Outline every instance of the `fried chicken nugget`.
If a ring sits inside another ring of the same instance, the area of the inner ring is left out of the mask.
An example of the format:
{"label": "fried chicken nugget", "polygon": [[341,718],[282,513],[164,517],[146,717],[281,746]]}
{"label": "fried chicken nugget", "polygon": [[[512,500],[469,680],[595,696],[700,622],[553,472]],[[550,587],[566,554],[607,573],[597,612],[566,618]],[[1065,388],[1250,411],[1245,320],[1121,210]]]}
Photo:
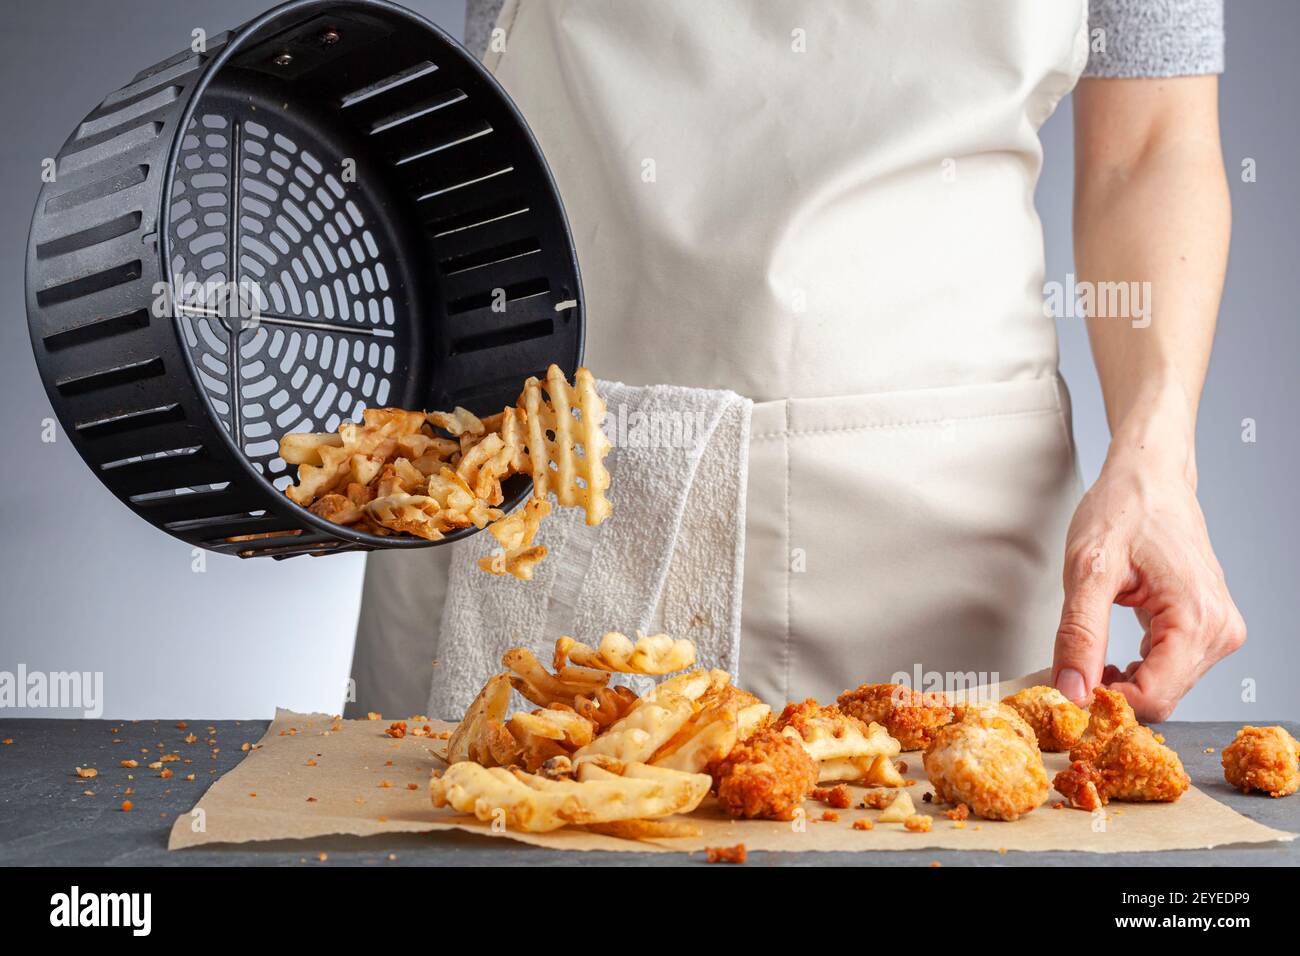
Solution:
{"label": "fried chicken nugget", "polygon": [[1150,802],[1174,802],[1190,787],[1190,780],[1176,752],[1159,742],[1150,728],[1138,725],[1121,729],[1112,735],[1094,764],[1101,777],[1099,789],[1107,800]]}
{"label": "fried chicken nugget", "polygon": [[1293,794],[1300,788],[1300,743],[1281,726],[1260,727],[1246,726],[1240,729],[1234,741],[1223,750],[1221,758],[1226,782],[1245,793],[1255,789],[1276,798]]}
{"label": "fried chicken nugget", "polygon": [[898,740],[903,751],[924,750],[939,728],[951,722],[953,715],[945,695],[936,692],[923,693],[899,684],[862,684],[855,690],[843,692],[837,699],[837,703],[843,712],[868,724],[874,722],[882,725],[891,736]]}
{"label": "fried chicken nugget", "polygon": [[1002,703],[1014,709],[1029,725],[1035,732],[1039,748],[1045,752],[1066,752],[1076,745],[1083,734],[1089,720],[1089,713],[1076,705],[1054,688],[1040,685],[1028,688],[1004,698]]}
{"label": "fried chicken nugget", "polygon": [[965,719],[951,723],[938,731],[922,759],[937,800],[952,803],[963,803],[981,817],[996,820],[1015,820],[1045,802],[1050,789],[1041,754],[1036,744],[1026,740],[1006,719],[970,712]]}
{"label": "fried chicken nugget", "polygon": [[1111,738],[1120,730],[1137,725],[1136,717],[1126,698],[1119,692],[1100,687],[1094,690],[1094,697],[1089,709],[1089,721],[1077,744],[1069,751],[1070,761],[1086,760],[1094,763]]}
{"label": "fried chicken nugget", "polygon": [[1006,704],[995,701],[973,701],[953,704],[954,721],[960,721],[973,718],[997,719],[1006,722],[1016,734],[1032,745],[1035,749],[1039,749],[1037,737],[1033,727],[1013,708]]}
{"label": "fried chicken nugget", "polygon": [[733,818],[762,818],[790,820],[818,783],[818,765],[797,741],[770,728],[761,730],[737,746],[712,770],[718,801],[724,811]]}

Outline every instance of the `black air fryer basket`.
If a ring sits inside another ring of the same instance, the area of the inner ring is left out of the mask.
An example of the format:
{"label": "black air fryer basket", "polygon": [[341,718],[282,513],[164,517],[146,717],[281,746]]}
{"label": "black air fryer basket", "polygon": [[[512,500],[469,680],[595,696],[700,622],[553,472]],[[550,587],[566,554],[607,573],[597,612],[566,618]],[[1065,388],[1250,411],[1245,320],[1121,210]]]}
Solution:
{"label": "black air fryer basket", "polygon": [[[144,71],[87,116],[56,156],[56,179],[39,194],[27,255],[27,311],[37,364],[57,416],[81,455],[110,490],[146,521],[194,545],[247,557],[430,545],[424,539],[375,536],[330,523],[293,504],[281,492],[296,477],[277,452],[278,437],[289,431],[332,431],[368,406],[449,409],[458,404],[485,415],[514,402],[526,377],[554,362],[571,372],[582,358],[583,309],[576,257],[559,196],[525,121],[493,78],[455,41],[416,14],[381,0],[294,0],[210,41],[205,53],[184,52]],[[506,484],[507,507],[529,493],[522,475]]]}

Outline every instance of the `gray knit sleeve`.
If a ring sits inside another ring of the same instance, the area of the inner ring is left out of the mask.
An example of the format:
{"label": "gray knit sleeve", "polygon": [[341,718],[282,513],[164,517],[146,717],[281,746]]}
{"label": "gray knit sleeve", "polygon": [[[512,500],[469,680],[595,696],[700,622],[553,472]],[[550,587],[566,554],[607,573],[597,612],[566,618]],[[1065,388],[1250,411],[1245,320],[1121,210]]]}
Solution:
{"label": "gray knit sleeve", "polygon": [[1083,75],[1102,77],[1166,77],[1221,73],[1224,67],[1224,0],[1091,0],[1089,11],[1090,56]]}
{"label": "gray knit sleeve", "polygon": [[481,58],[486,51],[492,31],[505,0],[467,0],[464,40],[465,47],[476,56]]}

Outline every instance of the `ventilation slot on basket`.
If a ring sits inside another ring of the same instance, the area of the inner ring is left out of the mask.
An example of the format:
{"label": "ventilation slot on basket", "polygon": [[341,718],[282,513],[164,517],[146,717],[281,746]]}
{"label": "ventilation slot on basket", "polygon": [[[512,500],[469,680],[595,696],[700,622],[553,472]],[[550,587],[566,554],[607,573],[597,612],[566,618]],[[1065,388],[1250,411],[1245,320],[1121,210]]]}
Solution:
{"label": "ventilation slot on basket", "polygon": [[120,127],[167,106],[177,98],[181,90],[180,86],[170,86],[157,92],[147,92],[133,102],[127,101],[108,112],[103,112],[83,122],[77,133],[77,139],[86,139]]}
{"label": "ventilation slot on basket", "polygon": [[69,281],[38,292],[37,299],[39,305],[45,307],[79,298],[106,290],[139,279],[141,274],[141,264],[140,259],[117,267]]}
{"label": "ventilation slot on basket", "polygon": [[[508,286],[501,290],[507,303],[518,301],[548,293],[550,289],[548,281],[543,277]],[[448,303],[447,311],[450,316],[492,307],[497,295],[496,290],[490,290],[461,298]]]}
{"label": "ventilation slot on basket", "polygon": [[511,198],[483,208],[429,220],[427,226],[433,238],[441,238],[465,231],[499,222],[512,217],[529,213],[530,209],[525,200],[521,198]]}
{"label": "ventilation slot on basket", "polygon": [[149,171],[149,165],[140,164],[106,178],[49,198],[44,205],[44,211],[48,214],[62,212],[133,187],[145,182]]}
{"label": "ventilation slot on basket", "polygon": [[55,385],[62,394],[69,395],[80,394],[112,386],[159,376],[165,372],[161,357],[151,359],[62,380]]}
{"label": "ventilation slot on basket", "polygon": [[37,259],[44,259],[73,252],[126,235],[136,230],[141,222],[142,214],[137,211],[116,218],[105,223],[56,239],[39,244],[36,248]]}
{"label": "ventilation slot on basket", "polygon": [[540,243],[533,237],[474,253],[465,254],[444,259],[440,263],[444,275],[451,276],[469,272],[473,270],[535,254],[541,251]]}
{"label": "ventilation slot on basket", "polygon": [[66,329],[46,333],[41,337],[47,349],[54,351],[73,346],[80,345],[117,335],[145,328],[149,325],[150,315],[148,309],[140,309],[128,313],[100,318],[72,326]]}
{"label": "ventilation slot on basket", "polygon": [[461,337],[452,340],[451,354],[463,354],[522,342],[551,335],[554,329],[553,321],[545,319],[484,333]]}
{"label": "ventilation slot on basket", "polygon": [[75,429],[87,439],[101,438],[124,433],[137,429],[184,420],[184,410],[176,403],[153,408],[140,410],[93,421],[77,423]]}
{"label": "ventilation slot on basket", "polygon": [[441,94],[432,100],[416,104],[371,122],[369,131],[372,135],[381,133],[398,126],[417,119],[466,100],[466,95],[461,89],[453,89]]}
{"label": "ventilation slot on basket", "polygon": [[377,81],[342,97],[341,106],[346,109],[436,71],[438,67],[426,59],[406,69]]}
{"label": "ventilation slot on basket", "polygon": [[59,162],[57,168],[59,174],[64,175],[96,165],[131,150],[147,145],[161,133],[163,123],[151,122],[127,130],[117,135],[74,152],[65,155]]}

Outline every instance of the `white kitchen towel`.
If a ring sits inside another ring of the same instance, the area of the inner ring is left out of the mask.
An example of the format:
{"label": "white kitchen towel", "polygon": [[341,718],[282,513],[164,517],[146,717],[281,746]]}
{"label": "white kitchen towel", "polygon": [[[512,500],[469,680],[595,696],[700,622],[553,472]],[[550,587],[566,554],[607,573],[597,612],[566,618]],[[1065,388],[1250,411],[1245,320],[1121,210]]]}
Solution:
{"label": "white kitchen towel", "polygon": [[[588,527],[583,510],[554,507],[536,539],[549,550],[530,583],[486,574],[476,564],[498,546],[491,534],[478,534],[453,545],[448,595],[443,611],[439,665],[435,668],[428,714],[457,720],[490,675],[501,671],[500,658],[509,647],[526,646],[547,662],[555,639],[563,633],[591,643],[608,631],[665,633],[695,641],[701,666],[724,668],[738,678],[748,452],[752,403],[733,392],[669,386],[635,386],[600,381],[597,388],[609,408],[604,427],[614,446],[606,460],[611,476],[612,516],[598,527]],[[638,689],[639,681],[632,677],[623,681]]]}

